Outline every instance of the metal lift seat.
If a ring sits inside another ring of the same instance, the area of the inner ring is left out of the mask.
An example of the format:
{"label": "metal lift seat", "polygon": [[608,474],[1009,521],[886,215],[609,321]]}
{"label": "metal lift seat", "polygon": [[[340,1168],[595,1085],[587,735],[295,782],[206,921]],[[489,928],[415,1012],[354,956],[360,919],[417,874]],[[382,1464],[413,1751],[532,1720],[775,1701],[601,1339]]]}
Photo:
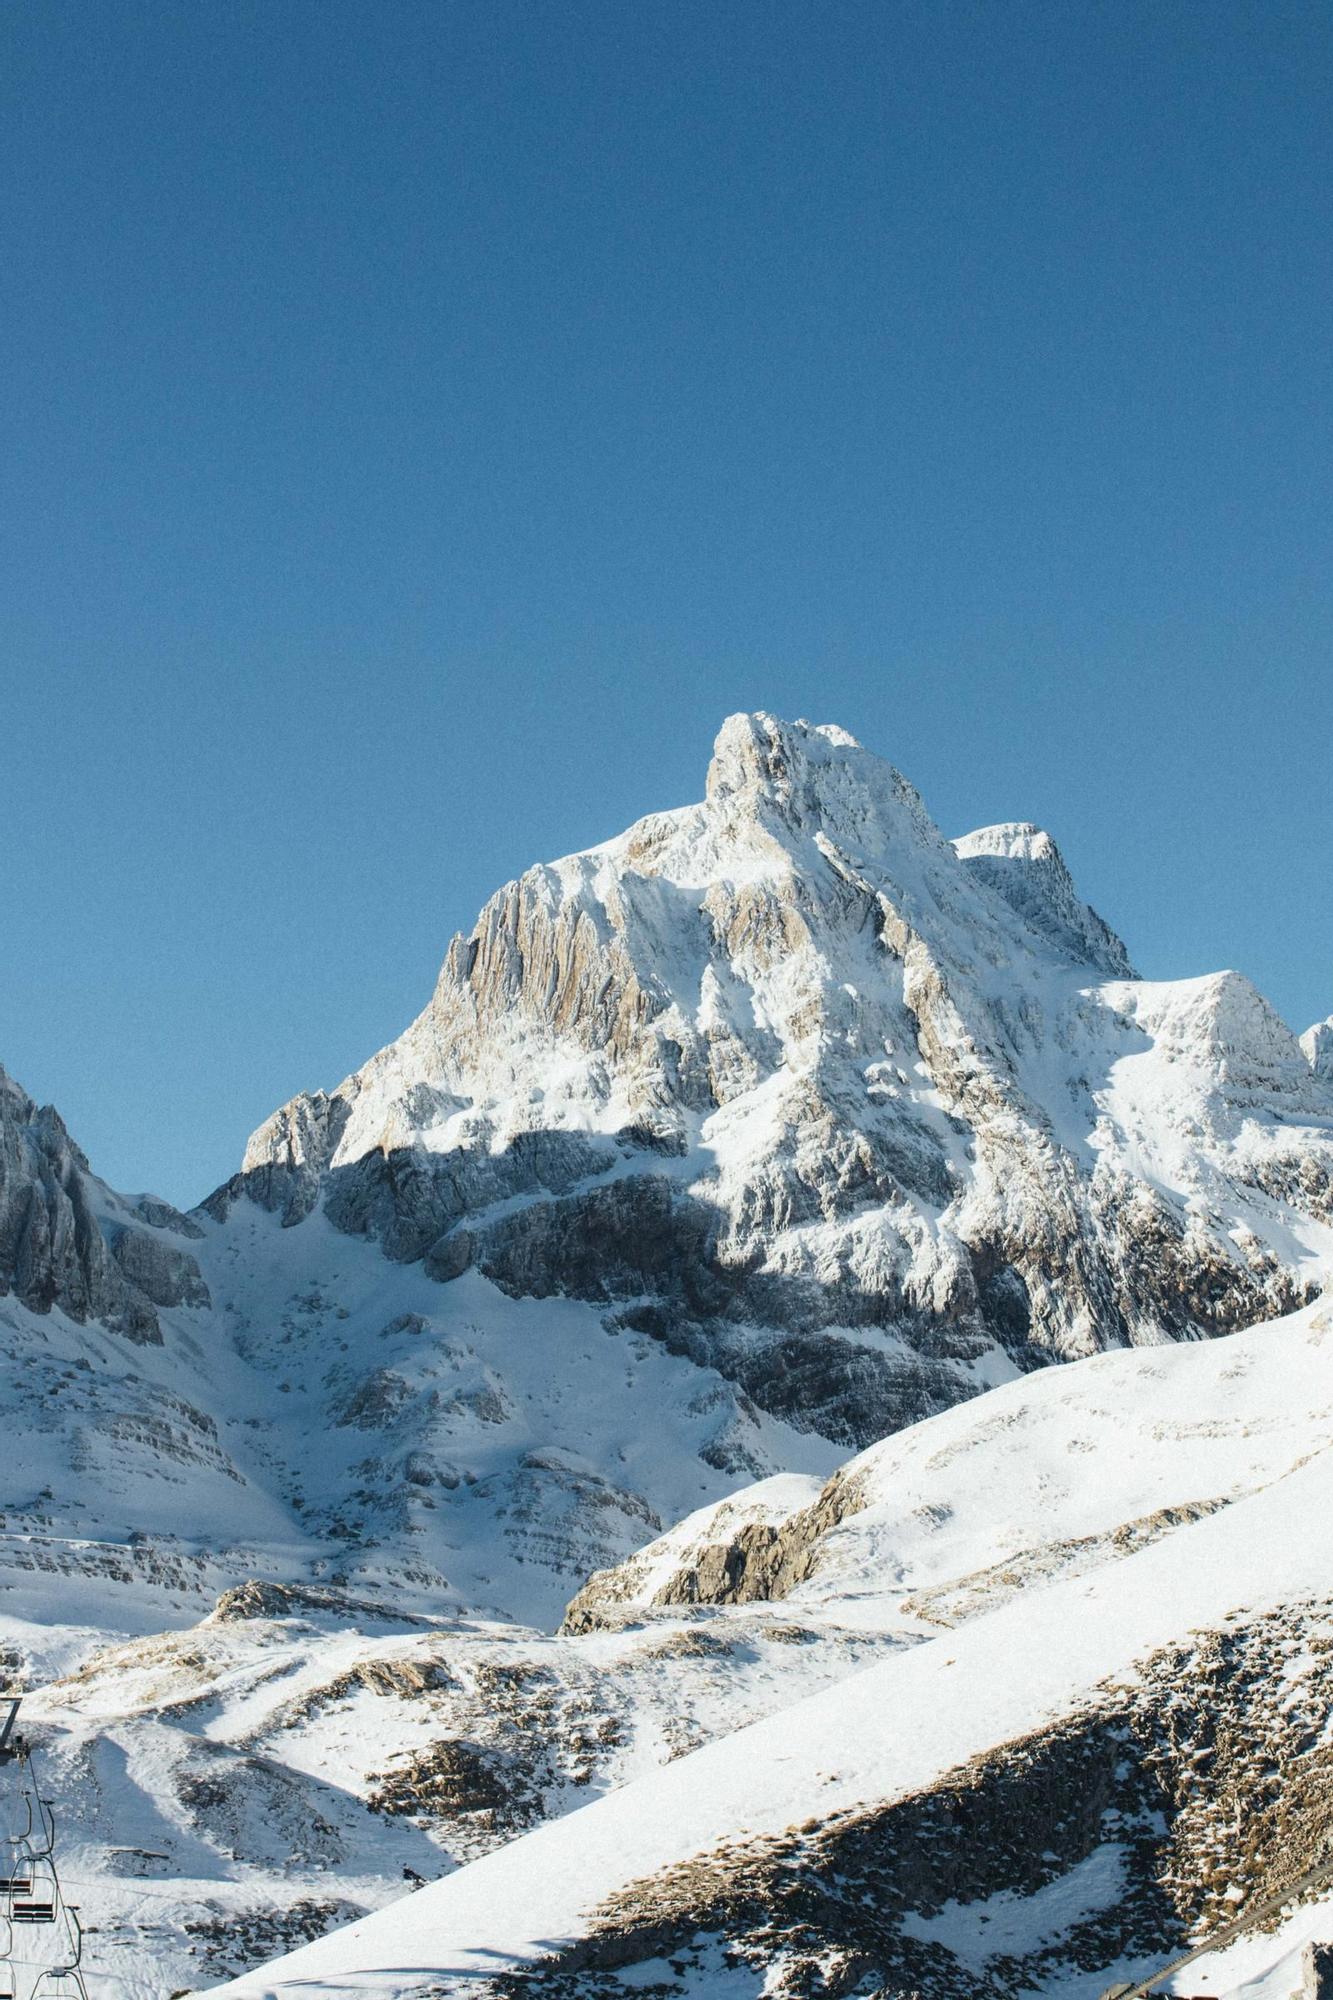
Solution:
{"label": "metal lift seat", "polygon": [[14,1925],[30,1925],[52,1923],[56,1921],[60,1905],[59,1887],[54,1868],[48,1860],[38,1859],[33,1862],[30,1884],[26,1895],[15,1894],[10,1901],[7,1914]]}
{"label": "metal lift seat", "polygon": [[[78,1907],[66,1904],[64,1910],[68,1928],[70,1956],[62,1962],[50,1967],[40,1975],[32,1990],[31,2000],[89,2000],[81,1968],[83,1936]],[[0,2000],[6,1999],[0,1988]]]}

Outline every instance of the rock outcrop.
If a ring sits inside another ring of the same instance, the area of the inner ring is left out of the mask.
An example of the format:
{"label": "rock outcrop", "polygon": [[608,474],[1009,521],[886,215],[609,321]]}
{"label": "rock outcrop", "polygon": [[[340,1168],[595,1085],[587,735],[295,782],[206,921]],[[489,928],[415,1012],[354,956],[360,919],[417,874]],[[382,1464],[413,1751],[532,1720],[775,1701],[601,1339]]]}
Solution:
{"label": "rock outcrop", "polygon": [[138,1343],[161,1343],[155,1306],[209,1304],[208,1292],[194,1257],[162,1233],[198,1234],[198,1226],[148,1197],[135,1206],[120,1199],[97,1180],[54,1107],[39,1107],[0,1069],[0,1294],[13,1293],[24,1306],[43,1315],[56,1306],[76,1321],[97,1320]]}

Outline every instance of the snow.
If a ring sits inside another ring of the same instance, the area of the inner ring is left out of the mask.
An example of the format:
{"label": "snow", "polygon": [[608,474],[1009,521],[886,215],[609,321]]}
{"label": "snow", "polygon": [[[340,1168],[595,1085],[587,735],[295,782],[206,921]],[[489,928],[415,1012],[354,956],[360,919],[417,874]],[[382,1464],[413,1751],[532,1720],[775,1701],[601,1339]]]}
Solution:
{"label": "snow", "polygon": [[1119,1848],[1108,1842],[1062,1876],[1025,1899],[1007,1891],[966,1904],[951,1901],[929,1918],[910,1911],[901,1922],[903,1931],[914,1938],[946,1945],[964,1964],[981,1973],[990,1957],[1022,1951],[1034,1935],[1057,1941],[1090,1913],[1113,1908],[1123,1892],[1123,1862]]}

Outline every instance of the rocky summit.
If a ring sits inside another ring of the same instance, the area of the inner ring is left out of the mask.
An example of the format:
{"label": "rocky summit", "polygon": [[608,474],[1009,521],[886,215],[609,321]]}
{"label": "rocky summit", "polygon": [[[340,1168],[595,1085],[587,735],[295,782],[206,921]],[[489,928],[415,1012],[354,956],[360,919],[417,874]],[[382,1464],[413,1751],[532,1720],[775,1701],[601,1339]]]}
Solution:
{"label": "rocky summit", "polygon": [[575,1297],[724,1379],[762,1411],[840,1444],[858,1446],[1019,1371],[1111,1347],[1214,1334],[1296,1306],[1311,1290],[1307,1259],[1333,1218],[1326,1028],[1302,1045],[1239,973],[1169,984],[1136,979],[1124,945],[1077,893],[1052,838],[1029,824],[1003,824],[947,841],[906,779],[840,730],[736,716],[720,732],[701,805],[648,818],[605,846],[532,870],[490,899],[469,936],[453,939],[431,1003],[404,1035],[331,1093],[298,1096],[254,1136],[240,1174],[207,1207],[221,1221],[244,1196],[297,1225],[314,1212],[445,1284],[474,1269],[509,1298]]}
{"label": "rocky summit", "polygon": [[235,1976],[237,1994],[541,1992],[599,2000],[633,1986],[702,1997],[1100,1993],[1275,1884],[1333,1814],[1318,1731],[1333,1589],[1301,1529],[1320,1510],[1332,1405],[1323,1292],[1333,1265],[1333,1023],[1295,1035],[1240,973],[1150,982],[1075,886],[1051,835],[1023,821],[945,837],[906,778],[839,729],[752,714],[722,725],[700,804],[649,816],[604,845],[528,870],[449,943],[435,991],[412,1026],[340,1085],[295,1096],[254,1134],[238,1172],[193,1214],[106,1187],[60,1121],[0,1072],[0,1328],[9,1434],[0,1536],[0,1648],[52,1781],[108,1996],[157,2000]]}

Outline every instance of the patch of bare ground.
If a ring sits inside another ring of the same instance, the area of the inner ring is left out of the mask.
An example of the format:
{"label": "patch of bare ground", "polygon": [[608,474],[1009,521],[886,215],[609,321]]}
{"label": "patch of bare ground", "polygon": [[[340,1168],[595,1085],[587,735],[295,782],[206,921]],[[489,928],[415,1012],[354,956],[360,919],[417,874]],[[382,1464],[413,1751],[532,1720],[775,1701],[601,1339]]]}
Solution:
{"label": "patch of bare ground", "polygon": [[192,1941],[191,1948],[210,1978],[222,1979],[236,1975],[283,1952],[287,1952],[365,1914],[361,1906],[335,1899],[303,1898],[286,1906],[263,1905],[240,1911],[217,1909],[186,1922],[183,1928]]}

